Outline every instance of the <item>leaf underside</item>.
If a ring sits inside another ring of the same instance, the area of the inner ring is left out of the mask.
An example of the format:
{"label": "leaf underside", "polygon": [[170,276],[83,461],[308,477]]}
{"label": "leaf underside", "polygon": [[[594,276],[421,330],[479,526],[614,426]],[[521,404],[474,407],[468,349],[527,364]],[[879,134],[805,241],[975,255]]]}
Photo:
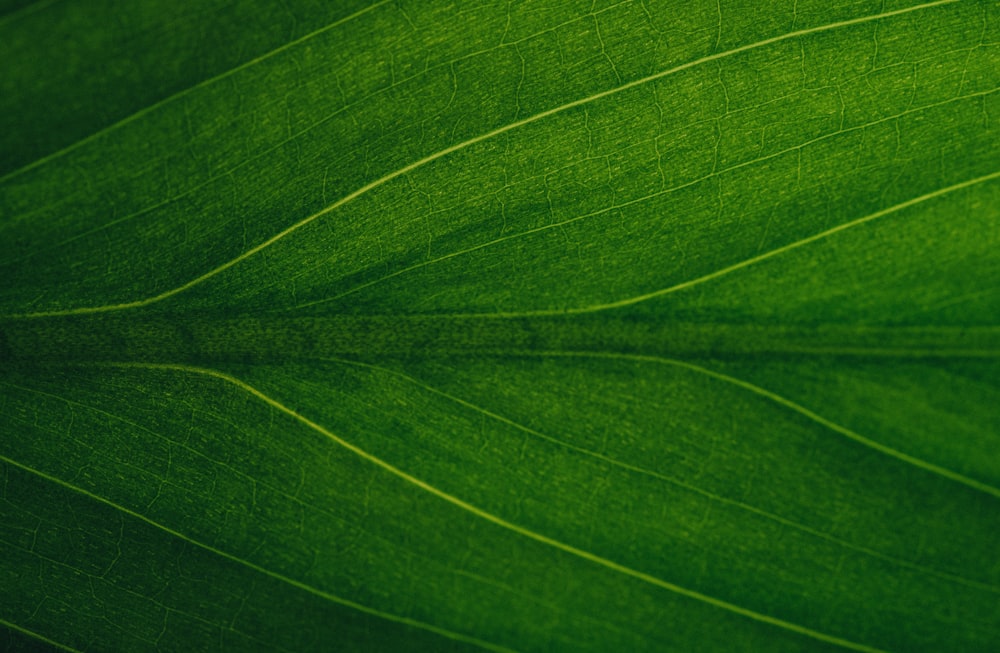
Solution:
{"label": "leaf underside", "polygon": [[820,2],[646,1],[452,3],[435,0],[365,2],[16,0],[0,3],[0,640],[6,650],[527,651],[993,651],[1000,638],[1000,136],[1000,5],[990,0]]}

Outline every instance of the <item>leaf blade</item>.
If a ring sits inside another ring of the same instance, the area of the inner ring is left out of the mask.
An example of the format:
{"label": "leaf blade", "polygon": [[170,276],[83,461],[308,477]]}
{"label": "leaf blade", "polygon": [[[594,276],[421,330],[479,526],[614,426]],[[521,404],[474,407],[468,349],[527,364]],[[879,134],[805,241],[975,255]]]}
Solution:
{"label": "leaf blade", "polygon": [[[0,618],[80,647],[143,649],[160,647],[321,649],[480,648],[499,650],[988,650],[997,635],[996,466],[996,218],[996,7],[987,2],[938,2],[881,7],[768,6],[761,21],[747,8],[709,2],[679,11],[668,2],[464,8],[460,31],[447,4],[385,2],[206,79],[51,157],[0,179],[0,285],[5,537],[16,552],[5,571],[25,597],[0,605]],[[107,627],[84,597],[96,587],[99,606],[129,627]],[[108,526],[130,520],[130,535],[115,538]]]}

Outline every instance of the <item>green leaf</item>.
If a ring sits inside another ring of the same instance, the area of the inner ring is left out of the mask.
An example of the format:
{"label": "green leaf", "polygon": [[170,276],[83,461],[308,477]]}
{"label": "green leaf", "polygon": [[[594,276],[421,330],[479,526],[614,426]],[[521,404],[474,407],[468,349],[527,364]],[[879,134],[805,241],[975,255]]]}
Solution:
{"label": "green leaf", "polygon": [[990,0],[795,2],[674,1],[453,3],[421,0],[370,3],[17,0],[0,3],[0,628],[5,649],[237,651],[993,651],[1000,640],[1000,97],[1000,5]]}

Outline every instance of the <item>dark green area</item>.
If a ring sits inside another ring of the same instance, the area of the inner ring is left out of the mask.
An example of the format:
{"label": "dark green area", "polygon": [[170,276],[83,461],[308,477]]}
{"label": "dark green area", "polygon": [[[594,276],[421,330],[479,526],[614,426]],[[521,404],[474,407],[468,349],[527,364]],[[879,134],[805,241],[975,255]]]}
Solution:
{"label": "dark green area", "polygon": [[645,316],[574,315],[519,317],[440,316],[248,317],[235,318],[201,313],[169,314],[32,318],[0,322],[0,360],[19,365],[83,362],[274,362],[306,360],[342,355],[367,359],[413,357],[481,356],[539,352],[595,352],[656,355],[687,358],[796,358],[824,356],[852,359],[890,358],[943,360],[961,358],[1000,359],[1000,329],[989,327],[863,327],[834,325],[796,326],[668,322]]}
{"label": "dark green area", "polygon": [[74,149],[120,121],[128,121],[170,96],[185,96],[202,83],[349,16],[368,5],[358,0],[324,2],[231,2],[224,0],[176,0],[135,2],[111,0],[38,0],[0,4],[0,60],[7,62],[0,78],[0,177],[67,148]]}
{"label": "dark green area", "polygon": [[194,2],[0,2],[0,649],[132,651],[318,651],[993,652],[1000,637],[1000,226],[1000,7],[988,0],[739,3],[674,1],[461,3],[397,0],[367,4],[269,0]]}

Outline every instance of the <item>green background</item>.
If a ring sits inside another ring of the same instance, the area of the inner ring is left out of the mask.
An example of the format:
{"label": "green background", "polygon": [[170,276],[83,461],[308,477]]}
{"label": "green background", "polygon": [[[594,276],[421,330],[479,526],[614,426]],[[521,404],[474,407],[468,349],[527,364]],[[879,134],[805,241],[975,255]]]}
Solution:
{"label": "green background", "polygon": [[44,0],[0,3],[0,640],[8,650],[139,651],[994,651],[1000,638],[1000,133],[1000,5],[986,0],[798,2],[676,1],[384,2]]}

